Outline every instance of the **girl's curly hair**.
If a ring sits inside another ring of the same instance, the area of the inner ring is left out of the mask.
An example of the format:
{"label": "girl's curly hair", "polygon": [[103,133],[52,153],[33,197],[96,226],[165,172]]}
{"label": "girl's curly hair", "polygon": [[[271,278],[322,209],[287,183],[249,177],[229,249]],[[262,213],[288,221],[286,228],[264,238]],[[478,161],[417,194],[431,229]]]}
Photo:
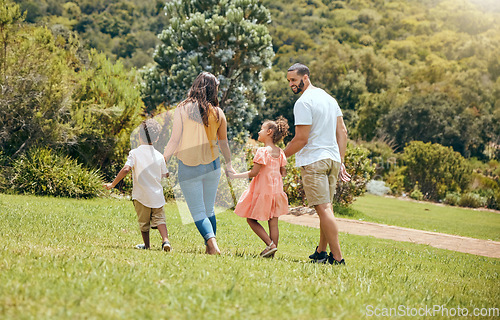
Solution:
{"label": "girl's curly hair", "polygon": [[272,138],[274,143],[276,144],[289,134],[289,127],[288,122],[283,116],[279,116],[275,121],[270,120],[266,120],[263,124],[273,131]]}

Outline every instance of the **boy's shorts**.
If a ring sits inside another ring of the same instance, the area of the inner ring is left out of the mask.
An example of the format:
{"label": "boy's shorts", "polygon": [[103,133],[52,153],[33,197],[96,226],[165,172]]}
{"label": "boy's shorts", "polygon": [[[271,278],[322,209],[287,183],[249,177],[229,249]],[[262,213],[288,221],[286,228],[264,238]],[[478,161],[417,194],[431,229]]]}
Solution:
{"label": "boy's shorts", "polygon": [[166,220],[164,211],[163,206],[160,208],[150,208],[145,206],[137,200],[133,200],[134,206],[138,217],[138,221],[141,232],[148,232],[152,228],[157,228],[157,226],[162,224],[166,224]]}
{"label": "boy's shorts", "polygon": [[312,206],[329,203],[332,203],[336,192],[336,189],[341,163],[335,161],[331,159],[323,159],[308,165],[300,167],[304,191],[309,205]]}

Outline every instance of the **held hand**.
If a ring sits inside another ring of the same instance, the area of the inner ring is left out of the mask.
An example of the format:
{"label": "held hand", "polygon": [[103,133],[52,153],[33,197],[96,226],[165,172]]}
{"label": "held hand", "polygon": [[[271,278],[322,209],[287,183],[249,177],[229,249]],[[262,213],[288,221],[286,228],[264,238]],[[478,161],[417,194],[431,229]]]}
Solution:
{"label": "held hand", "polygon": [[339,174],[339,179],[344,182],[349,182],[351,179],[351,175],[348,173],[347,172],[344,163],[342,163],[341,166]]}
{"label": "held hand", "polygon": [[227,163],[225,168],[226,174],[235,174],[236,172],[233,168],[231,164],[229,163],[228,165]]}
{"label": "held hand", "polygon": [[107,183],[103,184],[103,187],[108,190],[110,190],[114,187],[112,187],[112,183]]}
{"label": "held hand", "polygon": [[226,176],[230,179],[235,179],[235,173],[233,172],[227,171],[227,168],[225,171]]}

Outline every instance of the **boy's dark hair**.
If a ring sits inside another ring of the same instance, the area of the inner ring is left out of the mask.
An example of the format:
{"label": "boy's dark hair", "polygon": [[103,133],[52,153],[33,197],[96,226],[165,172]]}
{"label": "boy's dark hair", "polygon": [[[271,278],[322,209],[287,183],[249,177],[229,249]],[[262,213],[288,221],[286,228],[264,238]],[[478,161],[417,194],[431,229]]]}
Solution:
{"label": "boy's dark hair", "polygon": [[158,140],[161,131],[161,127],[160,125],[156,120],[152,119],[147,119],[142,122],[139,131],[141,140],[151,145],[152,144]]}
{"label": "boy's dark hair", "polygon": [[295,63],[295,64],[291,66],[288,70],[288,72],[293,71],[297,71],[298,76],[302,76],[306,75],[310,76],[310,72],[308,67],[303,64],[299,63]]}
{"label": "boy's dark hair", "polygon": [[273,143],[277,143],[289,134],[288,129],[289,131],[289,127],[288,122],[283,116],[279,116],[275,121],[268,120],[264,122],[264,125],[267,125],[267,128],[272,130],[273,132],[272,136],[273,142]]}

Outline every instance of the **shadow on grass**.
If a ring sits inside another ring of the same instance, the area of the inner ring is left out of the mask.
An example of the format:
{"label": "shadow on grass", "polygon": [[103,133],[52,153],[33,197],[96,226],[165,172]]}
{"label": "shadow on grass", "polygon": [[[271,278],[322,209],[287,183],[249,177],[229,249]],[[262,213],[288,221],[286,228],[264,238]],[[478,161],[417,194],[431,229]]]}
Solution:
{"label": "shadow on grass", "polygon": [[[293,263],[308,263],[310,262],[303,259],[293,258],[285,255],[279,255],[272,258],[263,258],[259,256],[259,254],[252,251],[248,251],[245,249],[236,249],[234,250],[226,251],[222,250],[221,256],[232,257],[247,259],[257,259],[271,261],[275,261]],[[135,245],[126,246],[106,244],[107,245],[101,245],[102,248],[115,250],[120,249],[128,251],[136,251],[140,252],[145,251],[161,252],[163,251],[160,246],[157,247],[153,246],[148,250],[142,250],[135,248]],[[176,253],[196,255],[206,255],[204,248],[200,247],[183,247],[185,248],[173,249]]]}

